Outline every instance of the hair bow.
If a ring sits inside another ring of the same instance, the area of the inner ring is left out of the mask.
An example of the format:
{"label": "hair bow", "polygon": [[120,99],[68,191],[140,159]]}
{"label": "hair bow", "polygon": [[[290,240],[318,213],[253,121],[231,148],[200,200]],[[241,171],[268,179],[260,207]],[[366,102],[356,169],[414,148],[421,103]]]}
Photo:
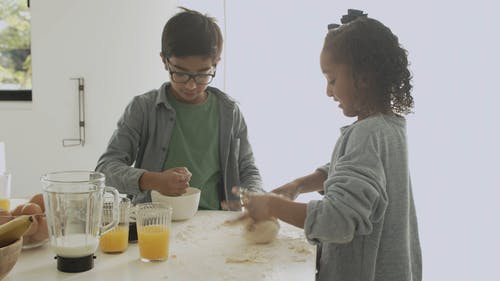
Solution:
{"label": "hair bow", "polygon": [[[363,13],[363,11],[361,10],[352,9],[348,9],[348,13],[347,14],[342,16],[341,20],[341,24],[346,24],[351,22],[361,17],[367,17],[368,14]],[[328,30],[331,30],[340,27],[340,24],[329,24],[328,26]]]}

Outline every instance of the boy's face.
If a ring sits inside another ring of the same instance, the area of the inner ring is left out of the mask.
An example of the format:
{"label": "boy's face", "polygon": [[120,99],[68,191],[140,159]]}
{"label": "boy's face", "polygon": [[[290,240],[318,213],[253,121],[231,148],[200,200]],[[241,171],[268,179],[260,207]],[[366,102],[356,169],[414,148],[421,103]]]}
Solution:
{"label": "boy's face", "polygon": [[[198,104],[204,102],[207,96],[205,92],[208,85],[207,81],[211,81],[213,75],[215,75],[215,68],[213,59],[211,57],[201,56],[193,56],[177,57],[173,56],[167,59],[162,56],[162,60],[165,66],[165,69],[170,72],[171,83],[174,97],[180,102],[192,104]],[[190,80],[183,81],[188,78]],[[196,78],[199,81],[195,81]]]}
{"label": "boy's face", "polygon": [[359,115],[359,111],[357,108],[355,99],[356,95],[356,91],[355,82],[352,76],[351,66],[344,64],[335,64],[330,53],[323,51],[320,56],[320,63],[321,69],[327,80],[327,96],[331,97],[339,103],[339,107],[343,110],[343,114],[348,117],[354,117]]}

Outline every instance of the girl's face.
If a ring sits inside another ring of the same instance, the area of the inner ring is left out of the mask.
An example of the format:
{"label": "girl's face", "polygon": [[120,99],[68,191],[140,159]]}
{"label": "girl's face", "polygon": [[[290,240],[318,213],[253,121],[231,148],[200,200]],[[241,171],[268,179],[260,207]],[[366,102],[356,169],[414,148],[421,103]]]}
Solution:
{"label": "girl's face", "polygon": [[355,117],[359,115],[359,110],[356,105],[356,91],[355,82],[352,76],[352,71],[350,65],[344,64],[338,64],[334,63],[332,56],[328,51],[322,51],[320,57],[320,63],[321,69],[327,80],[327,86],[326,90],[327,96],[332,98],[339,103],[339,107],[343,110],[343,114],[348,117]]}
{"label": "girl's face", "polygon": [[167,59],[162,56],[162,60],[167,71],[169,71],[171,84],[173,90],[172,92],[175,99],[183,103],[196,104],[203,103],[206,99],[207,95],[205,91],[215,72],[214,62],[211,57],[199,56],[195,56],[177,57],[173,56]]}

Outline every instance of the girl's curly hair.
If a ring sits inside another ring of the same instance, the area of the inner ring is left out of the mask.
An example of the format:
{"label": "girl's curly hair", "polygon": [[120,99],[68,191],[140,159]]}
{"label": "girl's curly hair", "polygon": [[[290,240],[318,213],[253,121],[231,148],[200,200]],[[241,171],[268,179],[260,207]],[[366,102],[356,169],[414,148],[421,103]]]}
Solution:
{"label": "girl's curly hair", "polygon": [[412,88],[411,81],[412,77],[408,67],[407,51],[400,45],[398,39],[390,29],[377,20],[362,16],[342,25],[337,25],[329,31],[325,39],[323,50],[331,53],[335,63],[343,63],[351,65],[354,79],[357,84],[359,76],[364,75],[369,78],[370,84],[373,87],[364,101],[365,110],[390,111],[401,114],[409,114],[414,105],[413,98],[410,93]]}

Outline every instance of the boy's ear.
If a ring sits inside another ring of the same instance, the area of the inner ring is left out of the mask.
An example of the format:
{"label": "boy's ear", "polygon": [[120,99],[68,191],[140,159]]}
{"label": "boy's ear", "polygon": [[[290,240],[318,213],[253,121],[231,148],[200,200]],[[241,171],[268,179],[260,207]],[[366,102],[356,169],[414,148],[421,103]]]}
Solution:
{"label": "boy's ear", "polygon": [[159,53],[159,54],[161,58],[163,63],[166,65],[167,62],[165,57],[164,56],[162,52]]}
{"label": "boy's ear", "polygon": [[168,70],[168,68],[167,61],[163,54],[161,53],[163,52],[160,52],[160,56],[162,61],[164,65],[165,70],[169,71]]}
{"label": "boy's ear", "polygon": [[221,58],[222,57],[218,56],[214,58],[213,61],[213,65],[216,66],[219,62],[221,59]]}

